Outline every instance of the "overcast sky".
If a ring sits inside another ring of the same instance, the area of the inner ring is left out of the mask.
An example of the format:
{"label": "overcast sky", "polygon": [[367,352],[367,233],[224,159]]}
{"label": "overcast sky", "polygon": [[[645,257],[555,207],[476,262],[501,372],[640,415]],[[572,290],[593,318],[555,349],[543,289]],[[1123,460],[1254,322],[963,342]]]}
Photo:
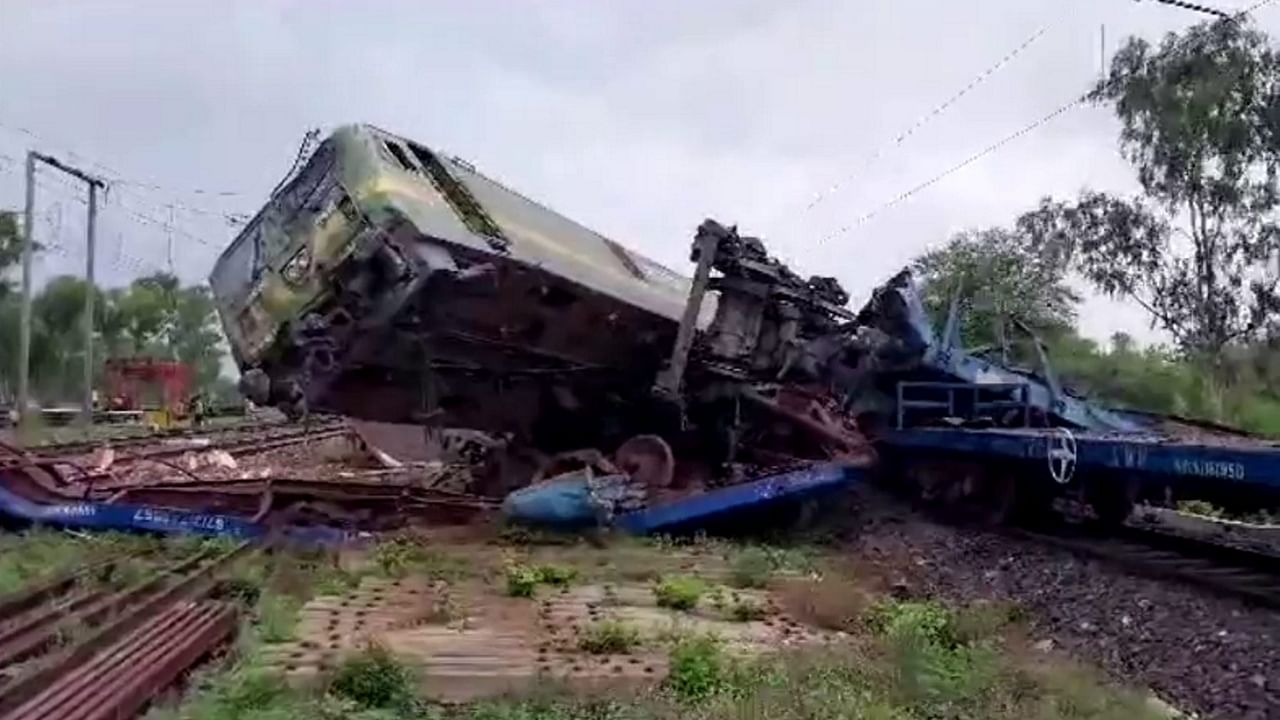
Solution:
{"label": "overcast sky", "polygon": [[[1116,152],[1116,123],[1106,108],[1074,109],[890,208],[887,202],[1078,96],[1099,74],[1102,25],[1110,48],[1132,33],[1154,38],[1201,20],[1195,12],[1134,0],[873,0],[773,2],[763,0],[378,2],[6,0],[0,25],[0,207],[22,207],[22,153],[34,146],[116,179],[103,212],[98,272],[109,284],[171,265],[186,280],[201,280],[235,232],[225,215],[252,214],[288,167],[305,130],[365,120],[467,159],[487,174],[642,253],[684,271],[692,229],[708,215],[765,237],[774,251],[806,273],[836,274],[859,304],[873,285],[956,230],[1008,223],[1044,195],[1072,195],[1084,186],[1132,192],[1131,173]],[[83,271],[83,194],[63,178],[41,173],[36,234],[53,249],[41,261],[40,274]],[[1085,332],[1101,339],[1120,329],[1151,339],[1143,314],[1127,305],[1090,300],[1081,319]],[[1010,63],[899,144],[893,138],[1040,30],[1044,32]],[[1257,11],[1255,23],[1280,36],[1280,3]],[[1204,0],[1232,12],[1255,0]]]}

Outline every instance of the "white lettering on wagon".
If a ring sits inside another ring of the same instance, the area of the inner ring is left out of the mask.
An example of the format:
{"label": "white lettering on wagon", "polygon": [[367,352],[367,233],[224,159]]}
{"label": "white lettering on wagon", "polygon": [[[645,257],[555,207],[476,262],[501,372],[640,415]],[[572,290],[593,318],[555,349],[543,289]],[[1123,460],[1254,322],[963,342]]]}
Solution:
{"label": "white lettering on wagon", "polygon": [[1236,462],[1186,459],[1175,459],[1174,464],[1174,470],[1176,474],[1204,477],[1218,478],[1232,480],[1244,480],[1246,475],[1244,464]]}

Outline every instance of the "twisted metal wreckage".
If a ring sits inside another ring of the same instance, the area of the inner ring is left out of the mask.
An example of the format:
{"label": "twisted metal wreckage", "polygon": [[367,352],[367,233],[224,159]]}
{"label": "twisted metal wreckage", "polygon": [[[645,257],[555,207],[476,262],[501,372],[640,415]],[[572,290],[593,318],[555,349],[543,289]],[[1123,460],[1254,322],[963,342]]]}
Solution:
{"label": "twisted metal wreckage", "polygon": [[338,129],[292,174],[220,257],[209,280],[246,397],[298,419],[329,413],[346,416],[378,469],[355,473],[317,471],[305,481],[278,469],[265,476],[185,470],[158,478],[84,482],[88,475],[45,477],[35,498],[30,479],[12,480],[15,470],[41,464],[19,454],[0,470],[8,494],[43,506],[18,508],[0,493],[0,511],[30,519],[100,512],[83,503],[53,512],[71,500],[226,512],[253,521],[244,535],[282,525],[367,528],[420,515],[466,517],[501,506],[514,517],[561,523],[608,521],[638,532],[704,525],[717,518],[854,482],[870,466],[931,498],[975,499],[1001,512],[1042,507],[1054,497],[1075,496],[1104,518],[1123,519],[1139,501],[1179,494],[1245,504],[1274,501],[1280,490],[1280,450],[1258,438],[1201,423],[1106,408],[1070,394],[1055,377],[1042,343],[1030,336],[1034,369],[1018,369],[960,346],[958,302],[939,332],[930,324],[909,270],[892,277],[855,313],[846,307],[849,296],[832,277],[801,278],[767,253],[764,242],[710,219],[697,228],[690,280],[587,229],[479,174],[470,164],[364,124]]}

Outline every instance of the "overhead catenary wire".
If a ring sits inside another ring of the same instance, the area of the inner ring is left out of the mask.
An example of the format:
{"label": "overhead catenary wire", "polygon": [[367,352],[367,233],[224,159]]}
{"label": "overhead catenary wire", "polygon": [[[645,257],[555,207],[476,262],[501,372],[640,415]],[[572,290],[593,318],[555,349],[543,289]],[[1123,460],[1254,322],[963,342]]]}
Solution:
{"label": "overhead catenary wire", "polygon": [[1048,31],[1048,26],[1041,26],[996,62],[983,70],[959,90],[934,107],[886,143],[880,146],[861,162],[858,170],[828,187],[825,191],[819,191],[806,207],[805,211],[811,210],[827,198],[852,181],[890,150],[899,146],[907,139],[938,117],[1012,61],[1044,35]]}
{"label": "overhead catenary wire", "polygon": [[[1074,98],[1045,115],[992,143],[976,153],[932,176],[926,180],[895,196],[860,216],[855,220],[823,238],[823,242],[832,240],[863,225],[873,218],[959,171],[996,152],[1016,140],[1047,124],[1058,117],[1088,102],[1093,90],[1089,90]],[[1251,6],[1221,20],[1228,22],[1235,22],[1275,2],[1277,0],[1260,0]],[[1179,42],[1190,42],[1184,37]]]}

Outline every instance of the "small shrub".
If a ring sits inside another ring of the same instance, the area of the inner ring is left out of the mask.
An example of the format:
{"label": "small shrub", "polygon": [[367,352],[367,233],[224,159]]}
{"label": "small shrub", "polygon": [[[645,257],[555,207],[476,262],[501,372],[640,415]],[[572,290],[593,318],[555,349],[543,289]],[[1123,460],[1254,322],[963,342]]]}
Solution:
{"label": "small shrub", "polygon": [[1224,517],[1224,511],[1220,508],[1207,501],[1192,499],[1177,502],[1177,510],[1182,513],[1195,515],[1212,518],[1220,518]]}
{"label": "small shrub", "polygon": [[329,691],[336,696],[350,700],[364,708],[375,709],[409,709],[416,704],[413,679],[409,671],[386,649],[377,645],[371,645],[364,652],[349,659],[339,667],[329,685]]}
{"label": "small shrub", "polygon": [[760,604],[748,599],[741,599],[735,603],[732,609],[731,615],[734,620],[738,622],[750,622],[760,620],[764,618],[766,614],[765,608]]}
{"label": "small shrub", "polygon": [[867,593],[853,583],[830,578],[820,580],[798,583],[787,588],[783,598],[791,615],[807,624],[827,630],[850,631],[860,625],[868,607],[872,605],[872,599]]}
{"label": "small shrub", "polygon": [[706,589],[705,584],[697,578],[686,576],[675,576],[661,581],[654,589],[658,606],[684,611],[689,611],[695,608]]}
{"label": "small shrub", "polygon": [[581,635],[579,639],[579,648],[586,652],[593,654],[627,654],[640,645],[640,633],[634,628],[617,621],[602,621],[588,626]]}
{"label": "small shrub", "polygon": [[763,588],[767,586],[775,569],[775,565],[773,559],[769,553],[760,547],[750,547],[737,554],[732,562],[730,570],[732,583],[735,587],[744,588]]}
{"label": "small shrub", "polygon": [[299,601],[287,596],[270,593],[260,596],[257,605],[256,622],[261,640],[267,643],[277,643],[286,642],[294,639],[300,605]]}
{"label": "small shrub", "polygon": [[1010,625],[1024,619],[1025,612],[1018,606],[1008,603],[978,601],[953,611],[950,618],[950,633],[958,643],[975,643],[989,641]]}
{"label": "small shrub", "polygon": [[871,609],[869,620],[872,629],[885,636],[893,638],[900,637],[908,637],[943,646],[951,646],[955,644],[952,623],[952,615],[950,611],[937,603],[908,601],[902,602],[889,601],[881,603]]}
{"label": "small shrub", "polygon": [[570,585],[577,577],[577,570],[571,567],[552,565],[545,565],[537,567],[536,571],[538,582],[554,586],[562,587]]}
{"label": "small shrub", "polygon": [[396,578],[404,577],[412,566],[421,560],[421,549],[415,544],[405,538],[395,538],[378,543],[372,553],[373,561],[385,576]]}
{"label": "small shrub", "polygon": [[230,577],[218,584],[214,591],[214,596],[219,599],[233,602],[246,607],[251,607],[258,603],[262,593],[260,586],[248,578]]}
{"label": "small shrub", "polygon": [[671,652],[667,684],[678,699],[687,702],[698,702],[708,698],[723,688],[727,674],[727,663],[718,639],[710,635],[692,638],[685,638],[678,642]]}
{"label": "small shrub", "polygon": [[529,598],[533,597],[541,576],[536,570],[522,565],[514,564],[508,566],[506,570],[507,594],[512,597]]}

